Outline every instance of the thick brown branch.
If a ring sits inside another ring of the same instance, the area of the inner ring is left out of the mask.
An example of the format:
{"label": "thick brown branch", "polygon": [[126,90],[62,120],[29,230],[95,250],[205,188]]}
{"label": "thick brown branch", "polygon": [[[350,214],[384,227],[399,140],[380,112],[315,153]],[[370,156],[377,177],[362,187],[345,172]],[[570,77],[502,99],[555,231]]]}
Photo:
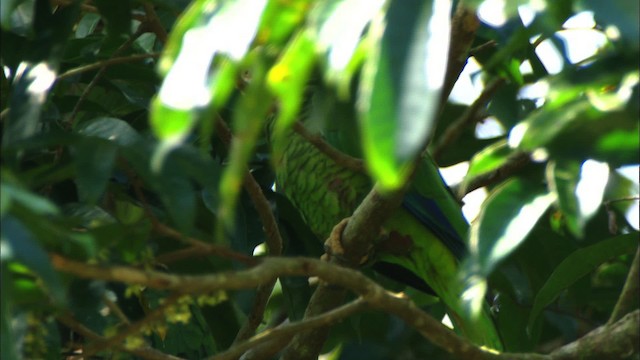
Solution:
{"label": "thick brown branch", "polygon": [[445,104],[468,59],[468,52],[475,38],[476,32],[479,27],[480,23],[474,10],[466,6],[463,1],[460,1],[453,16],[451,24],[451,38],[448,56],[447,68],[441,95],[441,105]]}
{"label": "thick brown branch", "polygon": [[50,258],[55,269],[81,277],[137,284],[160,289],[166,289],[195,294],[224,289],[241,289],[250,288],[282,276],[317,276],[325,281],[350,290],[361,296],[370,306],[400,317],[428,340],[460,359],[497,359],[548,360],[582,358],[587,359],[620,358],[639,351],[637,341],[640,331],[637,325],[640,318],[640,309],[628,314],[614,324],[599,327],[575,342],[566,345],[548,355],[542,355],[530,353],[516,354],[506,353],[498,355],[480,349],[458,336],[435,319],[418,308],[411,300],[388,291],[357,271],[314,259],[304,258],[266,258],[257,266],[251,269],[233,272],[225,272],[208,275],[182,276],[153,271],[145,271],[123,266],[101,267],[67,259],[53,253]]}
{"label": "thick brown branch", "polygon": [[637,354],[640,350],[640,316],[640,310],[636,310],[621,318],[620,320],[612,324],[605,325],[597,328],[581,338],[554,351],[550,355],[553,360],[563,360],[576,359],[587,360],[610,359],[619,359],[628,358],[633,354]]}

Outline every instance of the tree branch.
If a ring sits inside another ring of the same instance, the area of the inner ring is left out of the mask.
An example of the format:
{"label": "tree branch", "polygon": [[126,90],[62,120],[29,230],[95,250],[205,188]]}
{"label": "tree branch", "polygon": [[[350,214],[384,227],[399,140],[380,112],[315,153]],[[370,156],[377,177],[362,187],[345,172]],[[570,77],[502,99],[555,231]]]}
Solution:
{"label": "tree branch", "polygon": [[465,181],[456,192],[458,199],[461,199],[467,194],[479,188],[499,183],[516,173],[527,165],[531,163],[530,154],[522,152],[516,152],[509,157],[506,162],[494,170],[483,174],[481,174],[467,182]]}
{"label": "tree branch", "polygon": [[[128,348],[121,343],[113,345],[118,349],[135,355],[143,359],[156,360],[183,360],[185,359],[165,354],[157,350],[147,346],[140,347],[133,349]],[[107,339],[94,332],[79,322],[69,315],[60,315],[55,318],[60,322],[77,333],[88,339],[96,341],[104,341]],[[79,359],[86,359],[86,354],[80,354]]]}
{"label": "tree branch", "polygon": [[90,344],[84,348],[83,357],[90,358],[95,354],[111,347],[124,343],[126,338],[139,333],[149,326],[153,323],[159,321],[164,318],[165,312],[168,308],[178,302],[182,294],[173,294],[164,300],[164,302],[157,308],[153,310],[143,318],[136,322],[131,324],[124,329],[113,336],[105,338]]}
{"label": "tree branch", "polygon": [[146,59],[151,58],[155,58],[159,57],[160,53],[150,53],[146,54],[136,54],[127,56],[119,57],[114,57],[104,60],[100,61],[90,64],[71,69],[57,76],[57,81],[61,80],[86,72],[117,64],[132,62]]}
{"label": "tree branch", "polygon": [[[249,170],[246,168],[244,178],[244,188],[250,196],[263,224],[266,236],[266,242],[270,256],[277,256],[282,253],[283,241],[275,218],[270,205],[261,188]],[[237,343],[252,336],[264,318],[264,312],[271,294],[275,285],[276,279],[258,285],[251,311],[248,316],[247,320],[236,336],[234,343]],[[228,148],[233,140],[233,134],[221,117],[217,117],[216,121],[216,130],[219,137]]]}
{"label": "tree branch", "polygon": [[466,110],[460,117],[450,124],[431,149],[431,153],[434,159],[438,159],[444,150],[456,141],[463,132],[465,130],[477,122],[479,113],[491,99],[495,93],[505,82],[501,77],[490,82],[479,96]]}
{"label": "tree branch", "polygon": [[612,324],[618,320],[632,309],[637,309],[639,305],[638,298],[639,300],[640,286],[640,245],[637,250],[621,293],[609,319],[608,324]]}
{"label": "tree branch", "polygon": [[425,338],[458,358],[471,360],[478,359],[550,360],[619,358],[637,352],[640,346],[637,342],[640,331],[637,325],[640,318],[640,309],[628,314],[614,324],[601,326],[583,337],[554,351],[548,355],[529,353],[508,353],[498,354],[480,349],[456,334],[416,306],[412,301],[401,294],[391,293],[358,271],[318,260],[306,258],[266,258],[258,265],[249,270],[223,272],[207,275],[176,275],[150,270],[140,270],[125,266],[102,267],[68,259],[52,253],[50,257],[53,265],[57,270],[69,273],[79,277],[137,284],[159,289],[164,289],[193,294],[204,293],[223,289],[236,290],[250,288],[282,276],[317,276],[325,281],[350,290],[359,295],[370,306],[397,316],[419,332]]}
{"label": "tree branch", "polygon": [[237,358],[247,351],[256,347],[261,344],[279,339],[288,338],[302,331],[324,326],[332,325],[342,320],[356,312],[360,311],[366,307],[366,303],[363,298],[359,298],[350,303],[346,304],[320,315],[308,318],[294,323],[286,324],[259,334],[246,341],[234,345],[225,351],[209,358],[209,360],[229,360]]}

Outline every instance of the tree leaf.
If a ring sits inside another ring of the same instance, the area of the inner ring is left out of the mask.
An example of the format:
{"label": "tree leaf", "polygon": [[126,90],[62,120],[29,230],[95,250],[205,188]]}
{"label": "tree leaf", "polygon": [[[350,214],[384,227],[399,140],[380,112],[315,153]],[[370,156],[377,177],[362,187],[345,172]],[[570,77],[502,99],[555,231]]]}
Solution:
{"label": "tree leaf", "polygon": [[366,159],[373,177],[385,188],[392,189],[402,186],[408,173],[407,165],[423,148],[434,127],[434,116],[438,108],[439,94],[447,64],[442,55],[448,52],[450,4],[442,1],[415,1],[391,2],[386,17],[386,25],[383,29],[382,19],[374,21],[371,31],[375,36],[384,31],[374,55],[366,62],[360,90],[360,100],[363,130],[363,144]]}
{"label": "tree leaf", "polygon": [[614,257],[632,253],[638,246],[638,232],[622,235],[607,239],[590,246],[577,250],[566,258],[554,271],[535,297],[533,307],[530,314],[528,327],[531,328],[543,308],[553,302],[559,295],[562,291],[595,269],[601,264]]}
{"label": "tree leaf", "polygon": [[76,168],[76,183],[80,200],[92,204],[96,203],[105,190],[113,169],[117,151],[116,145],[109,141],[98,139],[87,139],[80,141],[73,146],[75,159],[74,164]]}
{"label": "tree leaf", "polygon": [[580,163],[578,162],[569,160],[565,161],[550,161],[547,166],[547,180],[549,184],[549,189],[556,194],[558,200],[557,202],[566,222],[568,228],[575,237],[582,238],[585,224],[585,219],[580,214],[578,200],[576,193],[576,188],[579,180],[580,172]]}
{"label": "tree leaf", "polygon": [[64,288],[58,274],[54,270],[47,255],[40,246],[29,230],[24,226],[20,220],[11,215],[7,215],[2,218],[2,225],[1,232],[3,252],[9,251],[12,258],[20,262],[26,266],[39,276],[55,301],[61,305],[66,301]]}
{"label": "tree leaf", "polygon": [[467,288],[463,297],[467,306],[474,315],[480,311],[486,291],[486,279],[500,262],[504,260],[524,241],[539,219],[556,199],[555,194],[549,192],[540,184],[521,178],[515,178],[497,187],[485,201],[479,216],[471,225],[469,245],[470,249],[470,255],[465,264],[464,274],[466,278]]}

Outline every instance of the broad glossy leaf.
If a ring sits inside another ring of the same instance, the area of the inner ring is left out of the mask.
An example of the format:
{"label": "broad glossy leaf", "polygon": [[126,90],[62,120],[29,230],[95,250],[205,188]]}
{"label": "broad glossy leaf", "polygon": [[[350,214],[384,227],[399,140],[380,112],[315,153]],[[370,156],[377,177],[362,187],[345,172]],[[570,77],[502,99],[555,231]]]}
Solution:
{"label": "broad glossy leaf", "polygon": [[604,2],[596,0],[582,0],[578,2],[584,8],[593,11],[595,19],[600,25],[612,25],[616,27],[624,40],[626,40],[627,45],[638,47],[638,43],[640,36],[638,31],[638,27],[640,10],[640,3],[636,1],[619,0],[615,0]]}
{"label": "broad glossy leaf", "polygon": [[284,138],[293,124],[297,119],[303,100],[307,83],[315,61],[315,45],[309,35],[305,33],[299,33],[288,45],[281,58],[269,71],[267,75],[267,82],[269,87],[279,100],[279,109],[273,130],[274,146],[275,158],[279,158],[278,150],[282,148],[280,144],[287,139]]}
{"label": "broad glossy leaf", "polygon": [[257,43],[262,45],[267,44],[278,46],[283,46],[288,39],[298,26],[304,21],[306,14],[313,2],[309,0],[291,0],[286,2],[278,0],[269,0],[265,7],[256,39]]}
{"label": "broad glossy leaf", "polygon": [[234,112],[233,125],[236,140],[232,144],[229,156],[229,163],[222,176],[220,184],[220,198],[221,202],[219,212],[220,219],[228,229],[232,229],[234,209],[240,191],[249,159],[255,147],[257,138],[263,130],[272,106],[272,96],[266,87],[263,64],[258,60],[253,68],[255,76],[238,102]]}
{"label": "broad glossy leaf", "polygon": [[580,175],[580,162],[568,160],[564,161],[550,161],[547,166],[547,180],[549,184],[549,189],[557,195],[557,202],[566,222],[567,227],[574,236],[581,238],[583,235],[585,220],[580,214],[578,200],[576,193],[576,189]]}
{"label": "broad glossy leaf", "polygon": [[509,144],[527,151],[543,148],[553,157],[580,160],[592,159],[609,162],[615,165],[639,163],[640,140],[637,135],[640,128],[633,93],[637,94],[637,89],[640,76],[632,65],[634,57],[623,55],[604,58],[584,68],[559,74],[548,81],[549,91],[545,105],[533,113],[511,130]]}
{"label": "broad glossy leaf", "polygon": [[469,245],[470,249],[470,255],[465,265],[465,273],[468,288],[465,292],[464,298],[472,313],[476,313],[480,310],[486,290],[486,277],[522,243],[541,217],[556,199],[555,194],[548,192],[542,184],[520,178],[515,178],[496,188],[485,201],[478,219],[471,225]]}
{"label": "broad glossy leaf", "polygon": [[133,127],[124,121],[116,118],[104,117],[100,117],[80,124],[76,129],[77,132],[82,135],[88,137],[95,137],[112,141],[121,146],[128,146],[133,145],[141,139],[141,137]]}
{"label": "broad glossy leaf", "polygon": [[[169,144],[181,143],[195,125],[197,120],[194,110],[208,106],[215,95],[216,87],[211,85],[215,82],[216,69],[211,69],[215,55],[224,55],[237,62],[244,58],[255,36],[266,1],[237,0],[219,3],[209,0],[203,0],[194,3],[178,23],[169,40],[166,51],[160,61],[160,71],[166,74],[157,98],[152,102],[151,121],[152,129],[161,140]],[[228,40],[227,36],[230,32],[234,34],[233,41]],[[224,85],[223,90],[227,94],[230,88]],[[221,83],[228,86],[229,81]]]}
{"label": "broad glossy leaf", "polygon": [[349,83],[353,75],[354,66],[349,64],[354,60],[357,48],[360,43],[366,27],[380,10],[384,2],[379,0],[333,0],[318,3],[309,15],[311,26],[316,35],[318,45],[322,51],[326,53],[327,60],[326,79],[338,86],[340,96],[344,101],[349,95]]}
{"label": "broad glossy leaf", "polygon": [[33,235],[20,220],[11,215],[7,215],[2,218],[1,239],[3,249],[3,253],[7,251],[11,253],[11,258],[18,261],[26,266],[41,278],[45,286],[55,301],[60,304],[65,303],[65,292],[58,274],[54,270],[45,251],[39,245]]}
{"label": "broad glossy leaf", "polygon": [[434,115],[439,106],[439,94],[446,67],[446,57],[441,56],[448,52],[450,3],[438,0],[432,1],[416,1],[392,1],[386,15],[385,24],[380,20],[374,22],[370,31],[375,35],[382,34],[376,49],[366,62],[360,89],[360,111],[362,115],[363,145],[368,166],[373,176],[384,188],[393,189],[402,186],[408,173],[407,165],[423,148],[434,127]]}
{"label": "broad glossy leaf", "polygon": [[589,273],[595,270],[599,265],[612,258],[618,256],[632,253],[638,246],[638,232],[622,235],[604,240],[593,245],[577,250],[566,258],[554,271],[536,296],[529,318],[529,327],[531,327],[542,310],[556,299],[562,291]]}
{"label": "broad glossy leaf", "polygon": [[513,153],[513,149],[509,148],[506,141],[500,140],[486,147],[481,151],[474,155],[471,160],[470,165],[464,180],[466,182],[480,175],[494,170],[506,162],[509,156]]}
{"label": "broad glossy leaf", "polygon": [[2,197],[7,199],[3,200],[4,205],[3,209],[3,214],[8,210],[12,202],[16,202],[25,207],[36,214],[43,215],[54,215],[59,213],[59,208],[48,199],[37,195],[25,189],[20,186],[5,179],[2,179],[1,190]]}
{"label": "broad glossy leaf", "polygon": [[107,140],[95,139],[85,139],[84,141],[80,141],[73,146],[73,155],[75,159],[74,164],[76,168],[76,183],[80,200],[94,205],[102,195],[105,190],[113,168],[117,151],[117,146],[113,143]]}

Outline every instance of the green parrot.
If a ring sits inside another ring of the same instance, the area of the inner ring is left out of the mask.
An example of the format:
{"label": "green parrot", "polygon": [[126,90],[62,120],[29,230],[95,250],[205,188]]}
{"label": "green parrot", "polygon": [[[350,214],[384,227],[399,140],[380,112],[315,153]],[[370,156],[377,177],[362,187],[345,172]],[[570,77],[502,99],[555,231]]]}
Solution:
{"label": "green parrot", "polygon": [[[405,269],[428,285],[444,304],[456,330],[476,344],[498,350],[502,349],[501,341],[487,305],[480,315],[474,318],[467,316],[460,301],[464,288],[458,276],[460,261],[466,249],[463,240],[468,230],[468,225],[462,214],[460,207],[445,184],[433,160],[426,155],[421,161],[411,187],[401,206],[385,224],[377,248],[374,269],[396,268],[391,270]],[[372,183],[367,174],[340,165],[293,130],[284,141],[282,155],[275,167],[277,191],[283,193],[298,210],[313,233],[323,241],[329,236],[334,226],[344,219],[350,216],[372,187]],[[421,289],[415,282],[407,284]]]}

